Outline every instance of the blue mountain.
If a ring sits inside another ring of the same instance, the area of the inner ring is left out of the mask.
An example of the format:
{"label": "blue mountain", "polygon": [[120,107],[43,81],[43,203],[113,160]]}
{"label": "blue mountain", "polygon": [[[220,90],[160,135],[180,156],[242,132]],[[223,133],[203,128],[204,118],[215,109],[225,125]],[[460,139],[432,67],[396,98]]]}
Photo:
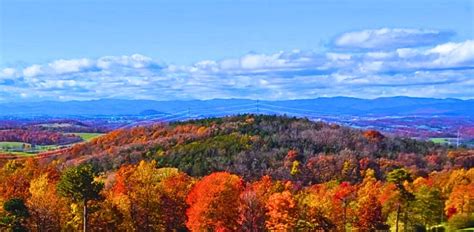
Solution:
{"label": "blue mountain", "polygon": [[244,99],[224,99],[202,100],[170,101],[136,100],[106,99],[86,101],[68,101],[62,102],[56,101],[4,103],[0,104],[0,116],[5,117],[11,116],[16,117],[45,116],[57,117],[72,116],[108,116],[135,115],[139,116],[162,115],[198,115],[202,116],[223,115],[241,113],[262,113],[289,114],[315,116],[321,115],[330,116],[457,116],[474,117],[474,100],[424,98],[402,97],[388,97],[372,99],[364,99],[345,97],[332,97],[326,98],[273,101],[264,101]]}

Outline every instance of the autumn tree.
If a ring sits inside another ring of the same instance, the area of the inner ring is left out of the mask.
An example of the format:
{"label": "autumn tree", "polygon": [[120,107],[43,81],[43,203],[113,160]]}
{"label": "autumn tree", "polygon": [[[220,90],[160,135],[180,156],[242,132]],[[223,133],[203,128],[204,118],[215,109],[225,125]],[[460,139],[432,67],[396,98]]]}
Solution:
{"label": "autumn tree", "polygon": [[29,191],[31,196],[27,201],[27,205],[30,209],[31,219],[31,227],[38,231],[59,231],[61,228],[61,218],[64,213],[65,209],[65,201],[58,197],[55,190],[56,186],[55,183],[50,183],[50,181],[47,174],[42,174],[42,175],[32,180],[30,184]]}
{"label": "autumn tree", "polygon": [[265,230],[265,222],[266,216],[265,203],[260,200],[259,197],[255,191],[247,190],[241,194],[241,203],[242,201],[241,210],[241,225],[243,230],[248,231],[260,231]]}
{"label": "autumn tree", "polygon": [[382,205],[375,196],[372,195],[368,197],[364,201],[360,202],[361,206],[357,212],[357,220],[356,224],[359,229],[363,231],[374,231],[384,226],[385,221],[382,214]]}
{"label": "autumn tree", "polygon": [[[399,192],[399,196],[400,196],[398,203],[397,201],[396,222],[396,232],[398,232],[400,215],[402,209],[402,205],[405,205],[406,208],[408,208],[409,201],[413,199],[413,194],[411,193],[406,189],[404,184],[407,182],[412,181],[412,179],[410,173],[406,170],[401,168],[391,171],[387,176],[387,181],[394,184]],[[407,210],[405,210],[405,221],[404,225],[406,230],[408,226],[407,223],[408,219]]]}
{"label": "autumn tree", "polygon": [[460,184],[455,186],[449,196],[448,200],[446,201],[446,205],[445,209],[448,215],[451,216],[455,214],[470,214],[474,212],[474,183],[467,184]]}
{"label": "autumn tree", "polygon": [[379,198],[381,194],[382,188],[382,183],[378,181],[375,177],[375,172],[371,169],[367,169],[365,172],[365,176],[362,183],[358,186],[356,204],[357,205],[355,226],[360,230],[365,231],[374,231],[378,229],[383,229],[387,227],[385,223],[386,217],[383,212],[383,207],[381,202]]}
{"label": "autumn tree", "polygon": [[103,201],[94,202],[94,210],[90,210],[88,222],[88,226],[90,231],[133,231],[132,227],[127,227],[132,221],[128,218],[126,216],[122,210],[121,211],[120,205],[113,201],[113,198],[109,198],[108,196],[110,192],[104,193],[106,197]]}
{"label": "autumn tree", "polygon": [[[350,184],[351,183],[345,182],[340,183],[342,184],[337,185],[334,189],[333,201],[334,207],[332,212],[334,221],[340,230],[345,230],[347,224],[351,219],[352,212],[347,212],[351,209],[349,207],[352,201],[355,199],[356,195],[355,191],[356,191],[355,187]],[[343,220],[336,220],[341,219]]]}
{"label": "autumn tree", "polygon": [[298,217],[297,216],[297,205],[295,200],[292,195],[292,193],[288,191],[285,191],[281,193],[276,193],[270,196],[267,203],[267,212],[268,219],[266,223],[267,228],[271,231],[290,231],[295,229]]}
{"label": "autumn tree", "polygon": [[29,194],[29,184],[30,180],[34,177],[35,173],[39,171],[39,169],[36,162],[32,160],[21,161],[15,160],[11,160],[5,163],[0,171],[0,197],[3,197],[5,199],[16,198],[20,198],[24,199],[28,198]]}
{"label": "autumn tree", "polygon": [[261,179],[255,182],[248,184],[244,190],[241,195],[241,224],[243,231],[262,231],[266,230],[265,222],[266,220],[266,204],[269,198],[273,193],[282,191],[283,189],[278,184],[274,184],[272,180],[269,176],[263,176]]}
{"label": "autumn tree", "polygon": [[305,190],[300,191],[296,197],[298,206],[298,218],[297,229],[304,231],[329,231],[334,230],[336,225],[333,222],[330,217],[334,206],[332,199],[332,193],[326,186],[321,184],[322,185],[314,185],[304,189]]}
{"label": "autumn tree", "polygon": [[240,177],[224,172],[217,172],[205,177],[200,181],[195,184],[187,198],[187,203],[190,205],[187,211],[188,221],[186,224],[189,230],[194,231],[234,231],[238,229],[240,225],[239,218],[240,212],[239,208],[240,204],[239,198],[243,188],[243,184]]}
{"label": "autumn tree", "polygon": [[[162,218],[165,225],[165,229],[168,231],[175,230],[182,231],[186,229],[186,209],[188,208],[188,204],[186,203],[186,199],[194,183],[193,179],[186,174],[177,171],[177,169],[170,169],[168,175],[163,177],[160,183],[161,187],[160,191],[161,193],[161,205],[163,210],[162,214],[164,214]],[[159,169],[159,173],[163,176],[166,172],[166,168],[162,169]]]}
{"label": "autumn tree", "polygon": [[363,133],[363,135],[364,137],[371,142],[373,142],[377,143],[381,141],[385,138],[379,131],[373,130],[368,130]]}
{"label": "autumn tree", "polygon": [[137,231],[150,231],[154,228],[163,228],[164,226],[163,222],[161,219],[161,212],[163,209],[160,204],[161,203],[160,198],[161,196],[159,188],[160,188],[159,184],[161,179],[160,175],[156,171],[156,164],[152,162],[152,163],[141,161],[137,167],[131,167],[129,175],[125,177],[124,181],[126,195],[130,205],[129,207],[130,213]]}
{"label": "autumn tree", "polygon": [[142,161],[131,173],[126,179],[126,194],[130,202],[130,209],[132,214],[132,218],[136,220],[136,229],[140,231],[151,231],[157,228],[161,228],[165,230],[180,229],[184,229],[185,217],[185,210],[187,206],[185,200],[191,186],[189,177],[174,168],[166,168],[156,169],[156,162],[146,162]]}
{"label": "autumn tree", "polygon": [[101,199],[100,192],[104,187],[103,183],[97,182],[93,178],[97,176],[90,164],[81,164],[80,166],[68,168],[66,171],[64,171],[57,186],[57,190],[62,196],[67,197],[71,199],[75,202],[81,202],[83,205],[83,231],[87,232],[88,216],[88,202],[92,200]]}

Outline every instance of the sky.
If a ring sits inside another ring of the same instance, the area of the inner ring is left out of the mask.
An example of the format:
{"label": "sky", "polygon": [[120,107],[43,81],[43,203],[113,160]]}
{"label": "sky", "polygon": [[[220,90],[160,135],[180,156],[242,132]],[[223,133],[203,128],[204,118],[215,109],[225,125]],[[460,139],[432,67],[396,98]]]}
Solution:
{"label": "sky", "polygon": [[295,0],[201,1],[87,0],[0,0],[0,102],[56,100],[63,101],[100,99],[104,98],[170,100],[177,99],[245,98],[273,100],[342,96],[369,98],[400,96],[472,99],[474,95],[474,0],[435,1],[431,0],[363,1],[339,0],[307,1]]}

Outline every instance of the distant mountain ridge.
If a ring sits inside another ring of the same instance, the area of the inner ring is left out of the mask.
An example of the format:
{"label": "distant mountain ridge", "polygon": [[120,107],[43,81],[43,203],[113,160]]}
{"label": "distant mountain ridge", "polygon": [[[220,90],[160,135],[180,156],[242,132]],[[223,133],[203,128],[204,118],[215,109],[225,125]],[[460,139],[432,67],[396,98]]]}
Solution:
{"label": "distant mountain ridge", "polygon": [[274,112],[282,114],[286,112],[297,114],[313,116],[319,115],[334,116],[408,116],[412,115],[427,116],[461,116],[474,117],[474,100],[424,98],[402,97],[388,97],[372,99],[363,99],[347,97],[332,97],[324,98],[272,101],[264,101],[244,99],[185,100],[167,101],[106,99],[86,101],[71,101],[63,102],[55,101],[12,103],[0,103],[0,116],[26,117],[33,116],[54,116],[58,117],[67,116],[109,116],[132,115],[142,116],[158,114],[170,114],[185,113],[204,116],[219,113],[270,113]]}

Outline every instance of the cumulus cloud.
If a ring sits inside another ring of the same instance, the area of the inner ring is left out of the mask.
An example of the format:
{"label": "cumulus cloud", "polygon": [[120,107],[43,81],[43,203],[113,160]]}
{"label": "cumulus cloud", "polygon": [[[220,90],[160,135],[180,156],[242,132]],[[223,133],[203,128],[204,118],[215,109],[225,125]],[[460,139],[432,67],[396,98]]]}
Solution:
{"label": "cumulus cloud", "polygon": [[16,75],[16,69],[12,68],[5,68],[0,71],[0,80],[10,78]]}
{"label": "cumulus cloud", "polygon": [[447,41],[453,34],[453,33],[445,31],[422,29],[392,28],[383,28],[379,29],[374,29],[358,31],[348,32],[336,37],[333,43],[335,47],[349,49],[366,49],[385,50],[397,48],[428,46]]}
{"label": "cumulus cloud", "polygon": [[93,62],[91,60],[87,59],[83,58],[85,59],[66,60],[62,60],[64,59],[54,61],[48,65],[52,70],[54,72],[57,74],[61,74],[68,73],[78,72],[87,68],[89,68],[93,66]]}
{"label": "cumulus cloud", "polygon": [[105,98],[146,99],[162,100],[183,99],[237,98],[282,99],[309,98],[328,96],[347,96],[367,98],[386,96],[397,96],[474,98],[474,40],[468,40],[461,42],[450,42],[421,47],[397,47],[386,49],[351,52],[331,49],[322,53],[296,50],[279,52],[272,54],[251,53],[237,58],[218,60],[204,60],[191,65],[166,65],[150,57],[138,54],[127,56],[108,56],[95,59],[85,58],[53,61],[45,64],[34,64],[25,68],[17,67],[8,67],[0,70],[0,100],[11,101],[16,99],[73,100],[83,100]]}
{"label": "cumulus cloud", "polygon": [[191,66],[183,66],[179,67],[175,66],[170,66],[167,70],[175,70],[186,71],[194,73],[212,72],[217,73],[231,73],[235,74],[244,73],[252,73],[269,72],[305,69],[311,66],[315,68],[324,64],[325,59],[324,55],[316,54],[312,52],[305,52],[298,50],[295,50],[287,52],[282,51],[274,54],[259,54],[255,53],[247,54],[239,58],[221,60],[219,61],[213,61],[207,60],[198,62]]}
{"label": "cumulus cloud", "polygon": [[109,56],[103,57],[97,60],[97,67],[103,69],[108,69],[114,67],[126,67],[140,69],[140,68],[155,67],[159,67],[160,65],[156,62],[151,59],[151,58],[144,56],[140,54],[133,54],[135,55],[127,56]]}
{"label": "cumulus cloud", "polygon": [[39,65],[31,65],[23,70],[23,75],[26,77],[31,77],[39,75],[42,73],[42,67]]}
{"label": "cumulus cloud", "polygon": [[17,71],[13,68],[4,68],[1,73],[3,77],[4,76],[13,76],[16,72]]}
{"label": "cumulus cloud", "polygon": [[448,43],[436,46],[428,51],[428,54],[433,54],[437,56],[437,59],[432,62],[436,65],[442,66],[463,65],[474,65],[474,40],[470,40],[460,43]]}
{"label": "cumulus cloud", "polygon": [[[148,57],[139,54],[135,54],[130,56],[106,56],[95,60],[86,58],[76,59],[61,59],[53,61],[45,65],[35,64],[27,67],[22,70],[22,75],[25,77],[50,76],[60,76],[64,74],[78,73],[98,71],[111,71],[123,69],[158,69],[162,68],[160,63]],[[6,68],[1,72],[5,75],[10,72],[12,76],[14,68]]]}

